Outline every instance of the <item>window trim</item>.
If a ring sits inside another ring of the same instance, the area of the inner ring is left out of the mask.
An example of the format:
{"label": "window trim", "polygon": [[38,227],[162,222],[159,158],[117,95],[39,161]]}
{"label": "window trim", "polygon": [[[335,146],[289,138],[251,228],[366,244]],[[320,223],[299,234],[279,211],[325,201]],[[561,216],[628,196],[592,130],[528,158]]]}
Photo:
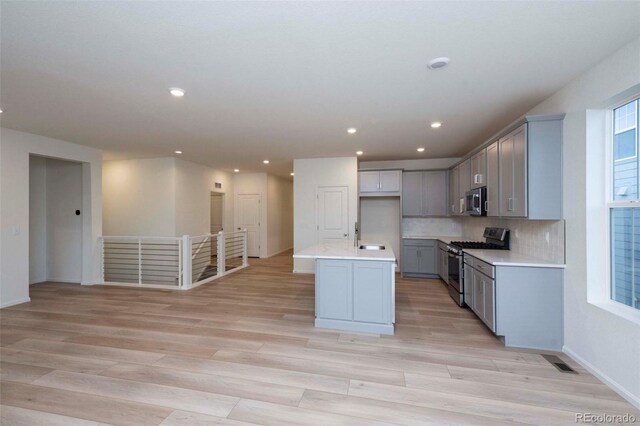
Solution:
{"label": "window trim", "polygon": [[[614,110],[636,100],[636,118],[640,117],[640,92],[624,98],[609,107],[606,116],[605,130],[606,134],[605,141],[606,145],[605,166],[605,200],[604,228],[607,254],[605,263],[606,281],[606,299],[593,304],[628,319],[632,319],[637,322],[640,317],[640,309],[617,301],[613,299],[612,258],[612,239],[611,220],[612,210],[620,208],[640,208],[640,199],[630,200],[615,200],[613,175],[615,163],[622,160],[614,160],[614,143],[615,129]],[[640,135],[638,131],[638,125],[636,121],[636,155],[625,159],[637,158],[638,152],[638,145],[640,141]]]}

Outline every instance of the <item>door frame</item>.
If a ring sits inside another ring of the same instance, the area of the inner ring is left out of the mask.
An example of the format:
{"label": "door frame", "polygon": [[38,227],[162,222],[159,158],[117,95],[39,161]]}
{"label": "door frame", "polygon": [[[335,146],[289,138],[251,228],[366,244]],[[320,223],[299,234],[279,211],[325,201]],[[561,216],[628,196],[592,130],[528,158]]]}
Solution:
{"label": "door frame", "polygon": [[238,217],[239,213],[238,202],[239,197],[248,195],[253,196],[257,196],[259,201],[258,214],[258,230],[257,235],[258,241],[258,258],[262,258],[262,232],[262,226],[263,222],[262,217],[262,194],[258,193],[235,193],[234,200],[234,231],[238,231],[240,227],[238,225],[239,222]]}
{"label": "door frame", "polygon": [[[212,215],[211,206],[211,200],[212,196],[220,196],[222,203],[222,208],[221,206],[222,214],[222,226],[223,230],[225,229],[226,219],[226,193],[212,190],[209,195],[209,206],[210,210],[209,215],[209,232],[211,232],[211,213]],[[234,224],[235,226],[235,221]]]}

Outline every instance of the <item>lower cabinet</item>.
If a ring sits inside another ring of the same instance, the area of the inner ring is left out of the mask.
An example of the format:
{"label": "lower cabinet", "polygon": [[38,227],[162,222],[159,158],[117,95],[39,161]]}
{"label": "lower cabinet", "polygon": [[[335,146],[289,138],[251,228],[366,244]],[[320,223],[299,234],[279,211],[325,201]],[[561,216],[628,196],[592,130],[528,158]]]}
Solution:
{"label": "lower cabinet", "polygon": [[402,274],[412,276],[434,278],[438,277],[438,253],[437,240],[403,239],[402,258]]}
{"label": "lower cabinet", "polygon": [[563,269],[555,267],[535,267],[495,266],[466,254],[464,254],[464,294],[465,302],[493,333],[502,337],[506,346],[559,351],[563,343],[563,316],[562,311],[563,289]]}
{"label": "lower cabinet", "polygon": [[318,259],[316,265],[315,295],[316,299],[316,326],[326,328],[387,334],[393,334],[394,311],[395,269],[393,262],[377,261]]}
{"label": "lower cabinet", "polygon": [[316,275],[316,316],[329,319],[348,320],[353,319],[353,263],[340,261],[328,260],[318,260]]}

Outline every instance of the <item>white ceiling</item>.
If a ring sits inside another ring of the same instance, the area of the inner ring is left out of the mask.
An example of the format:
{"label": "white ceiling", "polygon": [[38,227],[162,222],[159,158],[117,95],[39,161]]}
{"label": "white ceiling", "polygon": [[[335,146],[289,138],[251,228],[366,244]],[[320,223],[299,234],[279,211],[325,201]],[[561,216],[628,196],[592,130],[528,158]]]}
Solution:
{"label": "white ceiling", "polygon": [[[288,176],[294,158],[354,155],[355,150],[365,150],[364,160],[429,158],[461,155],[597,62],[640,34],[640,2],[333,2],[284,3],[200,2],[1,2],[1,126],[102,148],[106,159],[169,156],[177,149],[185,151],[181,158],[228,170],[267,171]],[[425,64],[435,56],[450,56],[450,67],[430,72]],[[184,98],[174,98],[167,92],[170,87],[182,87],[187,93]],[[445,123],[435,131],[428,124],[435,119]],[[358,127],[355,135],[346,134],[347,127]],[[416,153],[417,146],[427,147],[423,154]],[[266,157],[272,161],[268,166],[261,164]]]}

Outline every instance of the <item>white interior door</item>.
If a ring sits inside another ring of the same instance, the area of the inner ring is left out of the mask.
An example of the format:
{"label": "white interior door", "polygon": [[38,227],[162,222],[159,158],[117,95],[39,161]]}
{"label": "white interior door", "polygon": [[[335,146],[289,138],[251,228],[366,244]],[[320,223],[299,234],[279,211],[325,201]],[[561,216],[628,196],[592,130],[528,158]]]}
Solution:
{"label": "white interior door", "polygon": [[334,187],[319,187],[317,197],[318,241],[329,239],[347,239],[349,236],[348,211],[348,187],[344,186],[338,186]]}
{"label": "white interior door", "polygon": [[243,229],[247,229],[247,248],[248,256],[253,257],[259,257],[260,253],[260,220],[261,198],[260,194],[236,194],[236,227],[238,230]]}
{"label": "white interior door", "polygon": [[211,193],[211,212],[210,231],[213,235],[223,229],[223,194]]}

